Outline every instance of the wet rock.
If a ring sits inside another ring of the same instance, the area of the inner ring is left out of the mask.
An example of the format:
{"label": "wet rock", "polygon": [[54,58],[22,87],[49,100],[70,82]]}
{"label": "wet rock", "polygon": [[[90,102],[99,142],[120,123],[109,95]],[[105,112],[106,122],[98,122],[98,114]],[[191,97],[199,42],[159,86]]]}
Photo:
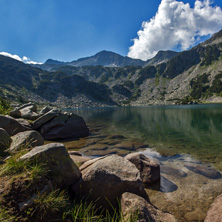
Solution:
{"label": "wet rock", "polygon": [[161,175],[160,184],[160,191],[165,193],[172,192],[176,191],[178,189],[177,185],[173,183],[173,182],[162,176]]}
{"label": "wet rock", "polygon": [[144,155],[139,153],[131,153],[133,154],[128,154],[125,158],[134,164],[140,172],[141,178],[143,183],[147,185],[159,180],[160,180],[160,165],[154,161],[150,159]]}
{"label": "wet rock", "polygon": [[201,175],[211,179],[217,179],[222,177],[221,173],[215,169],[214,168],[203,165],[197,164],[185,164],[184,166],[188,169],[193,172]]}
{"label": "wet rock", "polygon": [[125,149],[131,151],[136,151],[136,150],[141,148],[145,148],[148,146],[142,143],[136,142],[121,142],[123,143],[116,144],[114,147],[118,149]]}
{"label": "wet rock", "polygon": [[88,161],[81,166],[80,169],[82,174],[82,178],[81,191],[82,195],[87,195],[90,201],[95,201],[98,207],[102,206],[107,209],[118,208],[118,203],[117,199],[120,199],[122,194],[125,192],[131,192],[148,199],[148,197],[144,189],[143,184],[140,178],[140,174],[137,168],[129,161],[119,156],[113,155],[107,156]]}
{"label": "wet rock", "polygon": [[206,214],[199,208],[194,209],[193,211],[189,212],[187,212],[184,216],[187,221],[204,221]]}
{"label": "wet rock", "polygon": [[16,133],[23,132],[28,130],[30,129],[26,127],[21,125],[17,120],[12,117],[11,117],[7,115],[6,116],[0,115],[0,128],[1,128],[5,129],[10,136],[13,135],[18,134]]}
{"label": "wet rock", "polygon": [[221,222],[222,220],[222,194],[218,196],[214,201],[209,209],[207,213],[207,215],[204,221],[205,222]]}
{"label": "wet rock", "polygon": [[40,146],[44,144],[44,140],[43,137],[36,131],[33,130],[29,131],[21,132],[13,136],[12,137],[12,141],[11,145],[9,149],[10,153],[15,153],[21,150],[22,149],[32,148],[38,146]]}
{"label": "wet rock", "polygon": [[64,114],[59,113],[57,117],[52,119],[48,123],[41,127],[40,132],[46,140],[53,140],[71,138],[76,138],[88,136],[89,132],[89,130],[86,125],[85,122],[82,117],[72,114],[69,116],[65,114]]}
{"label": "wet rock", "polygon": [[114,135],[109,137],[111,139],[125,139],[127,138],[122,135]]}
{"label": "wet rock", "polygon": [[33,124],[33,129],[37,129],[44,125],[45,124],[58,115],[59,111],[60,110],[54,109],[52,109],[52,110],[48,112],[34,121]]}
{"label": "wet rock", "polygon": [[160,168],[161,173],[168,174],[168,175],[172,175],[172,176],[180,178],[187,177],[187,175],[184,171],[170,167],[163,165],[161,165]]}
{"label": "wet rock", "polygon": [[7,149],[10,145],[11,144],[12,140],[7,132],[7,131],[2,128],[0,128],[0,151],[3,151]]}
{"label": "wet rock", "polygon": [[[122,195],[121,202],[121,211],[123,215],[123,220],[124,222],[133,221],[135,220],[138,222],[176,222],[176,220],[174,216],[168,213],[165,213],[160,210],[153,205],[148,201],[141,197],[137,195],[132,193],[127,192]],[[132,220],[132,218],[136,219]]]}
{"label": "wet rock", "polygon": [[71,158],[70,157],[64,145],[59,143],[53,143],[45,145],[41,146],[38,146],[34,148],[29,152],[21,157],[20,157],[19,161],[36,161],[40,163],[46,164],[49,169],[49,172],[47,176],[51,181],[54,186],[59,187],[67,187],[73,184],[79,180],[81,176],[81,174],[78,168]]}

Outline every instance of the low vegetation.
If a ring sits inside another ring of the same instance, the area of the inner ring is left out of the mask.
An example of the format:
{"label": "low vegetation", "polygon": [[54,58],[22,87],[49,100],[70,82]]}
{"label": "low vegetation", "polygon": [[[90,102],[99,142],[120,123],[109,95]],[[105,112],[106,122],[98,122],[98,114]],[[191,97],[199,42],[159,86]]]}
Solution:
{"label": "low vegetation", "polygon": [[0,114],[5,115],[9,114],[9,113],[11,109],[11,107],[10,102],[0,97]]}

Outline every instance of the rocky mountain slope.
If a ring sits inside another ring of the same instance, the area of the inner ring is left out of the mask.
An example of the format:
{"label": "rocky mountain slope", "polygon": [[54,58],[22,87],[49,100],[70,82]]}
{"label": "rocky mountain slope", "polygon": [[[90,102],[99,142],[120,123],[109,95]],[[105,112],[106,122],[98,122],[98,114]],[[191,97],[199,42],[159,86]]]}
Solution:
{"label": "rocky mountain slope", "polygon": [[[132,105],[167,104],[201,102],[222,102],[222,30],[206,41],[191,49],[180,53],[170,51],[160,52],[152,59],[144,63],[145,66],[138,65],[144,61],[135,60],[113,53],[104,51],[99,53],[94,56],[78,60],[71,63],[62,63],[57,61],[49,60],[40,68],[34,67],[3,56],[0,57],[0,96],[9,97],[16,99],[30,100],[39,102],[56,104],[63,107],[86,107],[99,106]],[[115,64],[112,68],[110,64]],[[119,67],[114,67],[118,64]],[[78,67],[74,66],[78,64]]]}

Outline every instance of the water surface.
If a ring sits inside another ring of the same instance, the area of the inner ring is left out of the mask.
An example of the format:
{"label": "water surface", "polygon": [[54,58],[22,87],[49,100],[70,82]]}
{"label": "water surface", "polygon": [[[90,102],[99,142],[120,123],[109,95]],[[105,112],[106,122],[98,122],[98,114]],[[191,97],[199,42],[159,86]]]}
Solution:
{"label": "water surface", "polygon": [[[222,167],[222,105],[216,104],[210,105],[161,106],[137,107],[111,108],[72,110],[72,112],[82,116],[85,120],[90,129],[91,133],[89,137],[74,141],[66,142],[65,145],[70,149],[79,150],[83,155],[90,156],[100,156],[111,153],[116,153],[120,155],[124,155],[130,152],[142,152],[148,157],[157,159],[161,165],[161,169],[166,167],[183,172],[185,176],[176,175],[176,173],[171,173],[161,172],[161,176],[163,176],[177,186],[176,190],[172,192],[162,192],[151,187],[147,189],[151,202],[163,211],[168,211],[176,216],[179,221],[203,221],[207,211],[214,198],[222,192],[222,178],[213,179],[193,172],[186,168],[186,164],[195,164],[206,167],[214,168],[221,171]],[[123,143],[123,147],[117,148],[120,143]],[[135,146],[131,147],[132,142]]]}

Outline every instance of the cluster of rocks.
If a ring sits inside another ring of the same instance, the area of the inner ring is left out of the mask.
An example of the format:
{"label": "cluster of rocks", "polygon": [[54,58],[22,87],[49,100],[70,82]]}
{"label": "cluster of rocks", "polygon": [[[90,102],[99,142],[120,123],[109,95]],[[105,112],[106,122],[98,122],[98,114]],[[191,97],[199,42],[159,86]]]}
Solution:
{"label": "cluster of rocks", "polygon": [[14,135],[20,132],[31,130],[36,130],[42,135],[45,140],[54,140],[71,138],[82,137],[88,136],[89,132],[85,122],[82,117],[75,115],[76,114],[63,113],[59,110],[55,109],[51,109],[45,106],[40,112],[37,112],[37,108],[35,104],[29,103],[17,108],[16,108],[10,112],[10,116],[4,116],[0,115],[0,127],[6,130],[9,135]]}

